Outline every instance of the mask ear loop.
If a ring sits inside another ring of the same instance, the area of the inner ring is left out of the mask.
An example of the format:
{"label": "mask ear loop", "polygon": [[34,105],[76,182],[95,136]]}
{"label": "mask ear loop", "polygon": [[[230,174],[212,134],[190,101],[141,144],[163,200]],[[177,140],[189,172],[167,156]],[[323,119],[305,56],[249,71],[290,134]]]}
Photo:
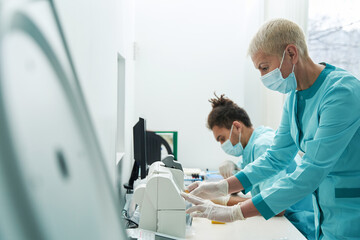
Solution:
{"label": "mask ear loop", "polygon": [[281,69],[281,68],[284,58],[286,50],[286,48],[283,53],[282,59],[281,62],[279,69]]}
{"label": "mask ear loop", "polygon": [[292,73],[294,72],[295,64],[293,64]]}
{"label": "mask ear loop", "polygon": [[229,141],[231,142],[231,136],[233,128],[234,125],[232,124],[229,137]]}

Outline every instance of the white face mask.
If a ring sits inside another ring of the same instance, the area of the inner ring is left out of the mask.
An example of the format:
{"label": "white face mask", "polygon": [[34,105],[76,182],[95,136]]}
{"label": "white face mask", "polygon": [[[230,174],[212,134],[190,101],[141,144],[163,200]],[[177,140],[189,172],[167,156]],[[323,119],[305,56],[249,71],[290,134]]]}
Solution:
{"label": "white face mask", "polygon": [[271,90],[277,91],[283,93],[287,93],[291,91],[296,90],[297,86],[296,78],[294,72],[295,63],[293,66],[292,71],[287,78],[283,79],[280,69],[282,65],[284,59],[285,53],[285,49],[281,62],[280,67],[275,69],[272,71],[263,76],[261,76],[261,80],[266,87]]}
{"label": "white face mask", "polygon": [[229,139],[224,142],[221,146],[224,152],[230,155],[239,157],[240,156],[242,155],[243,151],[243,147],[240,141],[241,137],[241,133],[240,131],[239,137],[239,141],[234,147],[231,142],[232,141],[230,141],[233,128],[233,124],[230,131],[230,134]]}

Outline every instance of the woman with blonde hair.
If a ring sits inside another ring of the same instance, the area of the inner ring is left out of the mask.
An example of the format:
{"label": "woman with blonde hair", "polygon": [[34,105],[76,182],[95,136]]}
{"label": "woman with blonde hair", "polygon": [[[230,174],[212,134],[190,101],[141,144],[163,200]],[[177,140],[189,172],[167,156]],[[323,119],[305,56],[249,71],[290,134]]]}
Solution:
{"label": "woman with blonde hair", "polygon": [[[221,221],[231,221],[240,220],[261,214],[265,219],[269,219],[312,192],[315,217],[316,239],[360,239],[360,230],[358,226],[360,219],[360,81],[346,71],[326,63],[315,64],[308,55],[305,37],[299,26],[289,20],[281,19],[275,19],[264,24],[259,30],[250,44],[249,52],[255,67],[261,73],[261,80],[266,87],[272,90],[288,94],[284,105],[281,123],[277,131],[272,145],[266,153],[235,175],[217,183],[194,183],[188,187],[191,194],[183,194],[184,198],[196,205],[187,210],[194,215]],[[300,164],[292,174],[278,180],[274,185],[241,204],[229,207],[212,204],[205,200],[225,195],[237,191],[250,189],[265,177],[272,177],[278,170],[285,169],[298,151],[302,151],[304,155]]]}

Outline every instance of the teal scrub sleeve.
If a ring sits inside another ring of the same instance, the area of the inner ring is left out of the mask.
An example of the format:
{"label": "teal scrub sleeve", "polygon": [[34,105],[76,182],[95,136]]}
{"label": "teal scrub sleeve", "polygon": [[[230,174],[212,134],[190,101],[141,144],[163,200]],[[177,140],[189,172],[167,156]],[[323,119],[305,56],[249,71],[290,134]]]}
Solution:
{"label": "teal scrub sleeve", "polygon": [[[258,186],[259,186],[259,190],[261,191],[268,188],[272,186],[274,182],[278,180],[280,178],[285,176],[285,172],[286,171],[282,170],[275,175],[267,179],[260,182]],[[267,150],[270,146],[266,144],[263,145],[259,144],[261,145],[256,144],[254,150],[254,158],[255,160],[262,156]]]}
{"label": "teal scrub sleeve", "polygon": [[279,172],[287,167],[294,158],[298,150],[296,145],[291,136],[290,131],[289,115],[288,108],[288,98],[284,105],[283,113],[281,123],[277,131],[276,132],[272,146],[262,155],[258,158],[252,163],[246,166],[243,170],[239,172],[235,175],[244,187],[245,192],[247,192],[255,185],[275,175]]}
{"label": "teal scrub sleeve", "polygon": [[320,184],[333,168],[347,147],[349,143],[360,126],[360,92],[355,88],[338,86],[327,92],[321,100],[318,112],[319,120],[319,125],[313,139],[305,142],[305,154],[302,162],[292,174],[277,181],[272,188],[266,190],[255,196],[252,200],[255,206],[266,220],[292,205],[317,189]]}
{"label": "teal scrub sleeve", "polygon": [[270,145],[266,144],[260,144],[262,143],[258,144],[258,142],[254,147],[254,160],[255,160],[262,156],[270,147]]}

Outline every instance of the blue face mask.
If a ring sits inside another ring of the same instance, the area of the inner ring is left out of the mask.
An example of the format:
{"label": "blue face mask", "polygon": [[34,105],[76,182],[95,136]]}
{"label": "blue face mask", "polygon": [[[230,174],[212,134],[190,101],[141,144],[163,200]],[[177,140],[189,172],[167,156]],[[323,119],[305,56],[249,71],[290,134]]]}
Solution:
{"label": "blue face mask", "polygon": [[243,151],[243,147],[240,141],[241,137],[241,132],[239,135],[239,141],[234,147],[231,142],[232,141],[230,141],[233,128],[233,125],[232,125],[230,133],[229,139],[224,142],[221,146],[224,152],[230,155],[238,157],[242,155]]}
{"label": "blue face mask", "polygon": [[297,84],[294,72],[295,63],[293,66],[292,71],[287,78],[283,79],[280,69],[282,65],[284,59],[285,53],[285,49],[281,62],[280,67],[275,69],[272,71],[263,76],[261,76],[261,80],[266,87],[271,90],[277,91],[281,93],[287,93],[291,91],[296,90]]}

